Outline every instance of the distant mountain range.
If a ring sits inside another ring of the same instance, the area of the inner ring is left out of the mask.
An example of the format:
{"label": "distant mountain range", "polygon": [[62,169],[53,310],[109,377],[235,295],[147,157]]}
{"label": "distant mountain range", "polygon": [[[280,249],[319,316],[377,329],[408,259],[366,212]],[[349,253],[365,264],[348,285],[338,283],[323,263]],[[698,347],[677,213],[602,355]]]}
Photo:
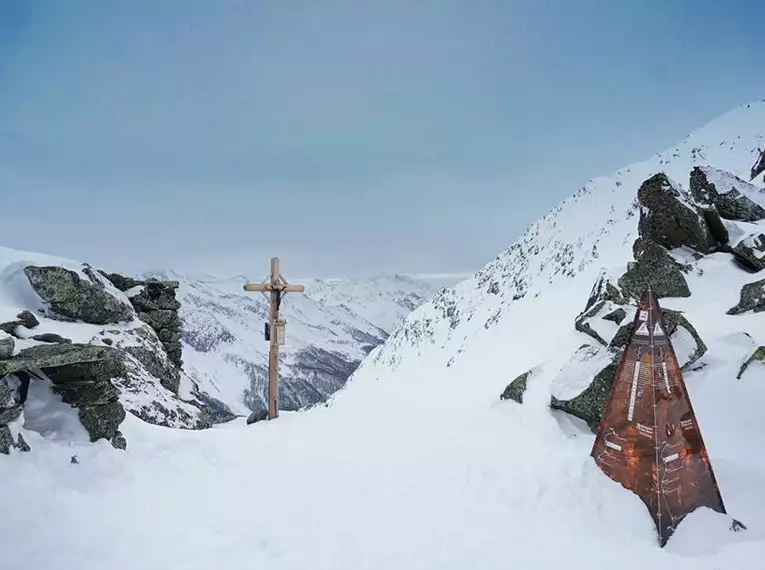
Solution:
{"label": "distant mountain range", "polygon": [[[363,278],[299,280],[306,288],[305,293],[285,295],[280,311],[286,322],[286,344],[281,348],[280,375],[280,408],[286,410],[295,410],[322,402],[342,387],[364,357],[387,339],[408,314],[443,288],[454,284],[466,276],[457,274],[411,275],[394,274]],[[263,337],[268,308],[266,295],[242,291],[248,277],[218,278],[210,275],[188,276],[170,271],[151,271],[142,276],[179,282],[180,315],[183,321],[182,338],[184,370],[197,384],[201,393],[207,396],[217,422],[266,407],[268,344]]]}

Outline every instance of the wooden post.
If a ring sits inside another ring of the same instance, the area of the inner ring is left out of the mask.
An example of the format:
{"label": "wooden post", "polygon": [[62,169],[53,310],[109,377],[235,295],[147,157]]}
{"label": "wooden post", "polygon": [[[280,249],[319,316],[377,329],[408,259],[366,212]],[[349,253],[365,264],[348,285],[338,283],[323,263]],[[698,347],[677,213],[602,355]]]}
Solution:
{"label": "wooden post", "polygon": [[243,288],[249,292],[261,292],[269,296],[269,319],[266,330],[266,340],[270,341],[269,354],[268,401],[267,406],[269,420],[278,417],[278,368],[279,346],[285,343],[285,323],[279,317],[279,310],[282,296],[289,292],[304,292],[304,286],[288,284],[280,272],[280,263],[278,257],[271,258],[270,275],[264,283],[246,283]]}

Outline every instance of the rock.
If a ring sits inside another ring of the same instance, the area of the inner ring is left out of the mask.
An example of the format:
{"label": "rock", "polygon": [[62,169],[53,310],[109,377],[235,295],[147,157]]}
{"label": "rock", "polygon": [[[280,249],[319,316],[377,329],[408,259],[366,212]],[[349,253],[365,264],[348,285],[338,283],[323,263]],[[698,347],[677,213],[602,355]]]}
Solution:
{"label": "rock", "polygon": [[742,288],[740,294],[740,299],[738,304],[727,311],[728,315],[735,315],[751,311],[755,313],[765,311],[765,279],[746,284]]}
{"label": "rock", "polygon": [[718,210],[714,206],[701,208],[701,212],[712,236],[715,241],[720,244],[726,244],[730,241],[730,236],[727,228],[724,223]]}
{"label": "rock", "polygon": [[720,216],[725,219],[748,222],[754,222],[765,219],[765,208],[746,195],[756,196],[760,190],[730,173],[707,167],[693,167],[690,178],[690,187],[693,197],[699,202],[714,205]]}
{"label": "rock", "polygon": [[160,380],[161,385],[175,394],[179,393],[178,392],[180,381],[180,372],[168,358],[163,358],[165,353],[162,346],[157,339],[148,328],[142,327],[132,331],[141,337],[143,342],[138,346],[125,345],[123,349],[137,359],[149,373]]}
{"label": "rock", "polygon": [[109,273],[99,270],[99,273],[105,277],[118,289],[123,292],[130,290],[143,284],[143,282],[138,280],[115,273]]}
{"label": "rock", "polygon": [[23,326],[29,329],[32,329],[40,325],[38,318],[34,314],[27,310],[24,310],[18,314],[17,318]]}
{"label": "rock", "polygon": [[550,407],[567,413],[585,421],[593,432],[596,431],[610,392],[618,364],[619,352],[601,348],[597,349],[589,345],[585,345],[579,349],[573,358],[573,367],[577,377],[587,373],[592,367],[596,370],[589,384],[575,396],[568,398],[557,397],[554,393],[551,397]]}
{"label": "rock", "polygon": [[122,450],[126,450],[127,446],[127,442],[125,438],[121,432],[119,430],[112,439],[111,443],[114,448]]}
{"label": "rock", "polygon": [[18,320],[13,320],[15,321],[11,321],[0,323],[0,331],[4,332],[7,334],[15,336],[16,330],[18,326],[22,325],[22,322]]}
{"label": "rock", "polygon": [[[737,379],[741,379],[743,375],[749,367],[753,365],[765,366],[765,346],[759,346],[750,357],[748,357],[741,367],[737,375]],[[763,370],[763,378],[765,378],[765,370]]]}
{"label": "rock", "polygon": [[102,342],[107,345],[112,346],[113,344],[113,340],[110,338],[107,337],[102,339]]}
{"label": "rock", "polygon": [[[575,329],[589,336],[604,346],[609,344],[596,329],[604,329],[598,320],[612,320],[616,311],[623,310],[618,306],[627,303],[618,287],[613,284],[605,272],[601,272],[591,292],[584,310],[575,319],[574,325]],[[611,315],[611,319],[607,319],[605,315]]]}
{"label": "rock", "polygon": [[89,280],[83,279],[75,272],[62,267],[54,266],[39,267],[35,266],[26,266],[24,272],[36,293],[49,304],[53,312],[70,319],[79,320],[91,324],[106,324],[130,320],[134,314],[132,308],[107,291],[106,286],[90,272]]}
{"label": "rock", "polygon": [[601,318],[615,323],[618,325],[625,319],[627,314],[625,310],[620,307],[608,313]]}
{"label": "rock", "polygon": [[27,452],[32,451],[30,447],[24,439],[22,435],[19,432],[16,447],[19,451],[23,452]]}
{"label": "rock", "polygon": [[665,174],[659,173],[644,181],[638,191],[638,201],[642,207],[638,226],[640,235],[644,240],[653,242],[668,249],[673,249],[686,246],[703,253],[708,253],[712,251],[716,243],[710,232],[700,208],[678,190]]}
{"label": "rock", "polygon": [[94,362],[106,359],[118,354],[109,352],[115,350],[108,347],[82,344],[53,344],[49,345],[40,345],[22,350],[15,356],[8,360],[0,361],[0,377],[20,371],[38,368],[49,368],[78,363]]}
{"label": "rock", "polygon": [[11,358],[13,354],[15,347],[15,342],[13,338],[9,334],[0,331],[0,360],[5,360]]}
{"label": "rock", "polygon": [[43,334],[33,335],[32,339],[40,342],[55,343],[61,343],[70,344],[73,342],[71,340],[54,333],[41,333]]}
{"label": "rock", "polygon": [[734,247],[725,249],[736,257],[737,261],[750,270],[754,272],[758,272],[765,269],[765,234],[760,233],[750,235],[739,241]]}
{"label": "rock", "polygon": [[10,428],[6,425],[0,425],[0,453],[7,455],[9,454],[11,449],[16,447],[16,443],[13,438]]}
{"label": "rock", "polygon": [[[708,349],[695,328],[682,313],[670,309],[662,308],[662,314],[667,332],[678,360],[681,370],[686,371],[706,353]],[[632,321],[621,326],[612,339],[609,348],[615,351],[621,351],[628,343],[634,325]]]}
{"label": "rock", "polygon": [[523,395],[527,387],[527,381],[533,371],[527,371],[516,378],[509,384],[503,392],[500,397],[503,400],[512,399],[522,405]]}
{"label": "rock", "polygon": [[691,293],[680,266],[669,254],[665,248],[651,241],[643,240],[639,238],[634,247],[637,251],[636,262],[629,265],[626,273],[619,278],[618,283],[619,287],[634,298],[639,298],[647,287],[651,287],[658,297],[689,297]]}
{"label": "rock", "polygon": [[756,162],[752,167],[750,172],[751,176],[751,180],[755,179],[758,176],[765,171],[765,149],[762,149]]}
{"label": "rock", "polygon": [[53,391],[61,396],[63,401],[78,409],[80,421],[87,431],[92,442],[102,438],[111,441],[117,436],[119,426],[126,417],[126,413],[119,399],[119,391],[112,383],[112,379],[126,374],[125,366],[116,350],[103,360],[70,364],[53,368],[42,368],[53,384]]}
{"label": "rock", "polygon": [[267,419],[268,413],[266,409],[262,409],[251,412],[247,419],[247,426],[257,422],[262,421]]}

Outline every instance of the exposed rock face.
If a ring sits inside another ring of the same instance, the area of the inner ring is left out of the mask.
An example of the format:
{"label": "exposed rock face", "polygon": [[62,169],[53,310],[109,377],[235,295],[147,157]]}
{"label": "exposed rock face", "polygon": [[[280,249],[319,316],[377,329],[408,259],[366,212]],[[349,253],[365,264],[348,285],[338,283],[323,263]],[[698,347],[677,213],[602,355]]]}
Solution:
{"label": "exposed rock face", "polygon": [[9,454],[11,449],[17,449],[23,451],[28,451],[29,447],[19,433],[18,440],[14,437],[8,424],[15,422],[21,415],[23,410],[23,406],[22,395],[19,389],[19,383],[15,377],[9,377],[0,378],[0,453],[5,454]]}
{"label": "exposed rock face", "polygon": [[739,221],[753,222],[765,219],[765,208],[749,198],[746,194],[759,191],[750,184],[731,174],[705,167],[693,167],[690,178],[690,188],[694,198],[701,203],[714,205],[722,218]]}
{"label": "exposed rock face", "polygon": [[[182,321],[178,313],[181,306],[175,295],[180,284],[176,281],[163,281],[152,279],[141,281],[113,273],[104,274],[117,288],[126,293],[139,318],[153,328],[162,344],[171,362],[180,370],[183,364],[181,343]],[[177,383],[173,391],[177,391]]]}
{"label": "exposed rock face", "polygon": [[646,180],[638,190],[638,201],[642,207],[639,222],[639,234],[643,239],[671,249],[687,246],[699,252],[708,253],[715,247],[716,243],[698,206],[680,192],[664,173],[659,173]]}
{"label": "exposed rock face", "polygon": [[522,404],[523,402],[523,395],[526,390],[528,380],[532,373],[532,371],[527,371],[519,376],[510,383],[503,392],[500,397],[502,400],[511,399]]}
{"label": "exposed rock face", "polygon": [[735,315],[751,311],[755,313],[765,311],[765,279],[743,285],[741,290],[739,303],[726,312],[730,315]]}
{"label": "exposed rock face", "polygon": [[92,324],[102,324],[116,323],[130,320],[133,315],[133,309],[108,291],[106,283],[87,267],[83,271],[87,276],[87,281],[74,271],[58,266],[28,266],[23,270],[35,292],[48,304],[53,312],[50,317],[59,316]]}
{"label": "exposed rock face", "polygon": [[585,334],[604,346],[608,344],[601,333],[597,332],[599,325],[598,320],[605,320],[619,323],[620,310],[622,314],[624,311],[619,307],[627,302],[618,287],[612,283],[605,273],[601,273],[590,294],[584,311],[577,316],[574,323],[575,329]]}
{"label": "exposed rock face", "polygon": [[85,363],[81,362],[50,368],[42,368],[53,384],[53,391],[61,396],[63,401],[78,409],[80,420],[90,436],[91,442],[102,438],[114,443],[119,433],[119,426],[126,417],[126,413],[119,399],[119,392],[112,382],[113,378],[125,376],[125,366],[117,350],[111,349],[105,353],[105,359]]}
{"label": "exposed rock face", "polygon": [[691,293],[681,267],[669,254],[666,249],[657,243],[639,238],[636,243],[634,248],[637,252],[635,262],[629,265],[627,272],[619,278],[618,283],[619,287],[633,298],[637,298],[646,288],[651,287],[658,297],[689,297]]}
{"label": "exposed rock face", "polygon": [[8,359],[12,356],[15,346],[15,342],[13,338],[8,334],[4,332],[0,331],[0,360]]}

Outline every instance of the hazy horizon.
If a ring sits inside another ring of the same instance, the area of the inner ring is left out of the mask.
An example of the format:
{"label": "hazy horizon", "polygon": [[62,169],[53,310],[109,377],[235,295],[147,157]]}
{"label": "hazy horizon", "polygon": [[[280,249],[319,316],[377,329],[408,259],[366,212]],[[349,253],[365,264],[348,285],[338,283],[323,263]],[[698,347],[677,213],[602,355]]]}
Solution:
{"label": "hazy horizon", "polygon": [[501,252],[533,222],[586,182],[672,146],[717,116],[765,95],[760,46],[765,5],[754,1],[605,3],[594,0],[551,0],[546,3],[448,0],[365,4],[336,0],[325,3],[224,1],[212,4],[138,1],[124,3],[75,0],[65,3],[7,2],[0,7],[0,170],[6,246],[78,259],[111,270],[133,273],[159,269],[224,276],[266,274],[270,256],[279,255],[287,278],[302,279],[385,274],[473,273]]}

